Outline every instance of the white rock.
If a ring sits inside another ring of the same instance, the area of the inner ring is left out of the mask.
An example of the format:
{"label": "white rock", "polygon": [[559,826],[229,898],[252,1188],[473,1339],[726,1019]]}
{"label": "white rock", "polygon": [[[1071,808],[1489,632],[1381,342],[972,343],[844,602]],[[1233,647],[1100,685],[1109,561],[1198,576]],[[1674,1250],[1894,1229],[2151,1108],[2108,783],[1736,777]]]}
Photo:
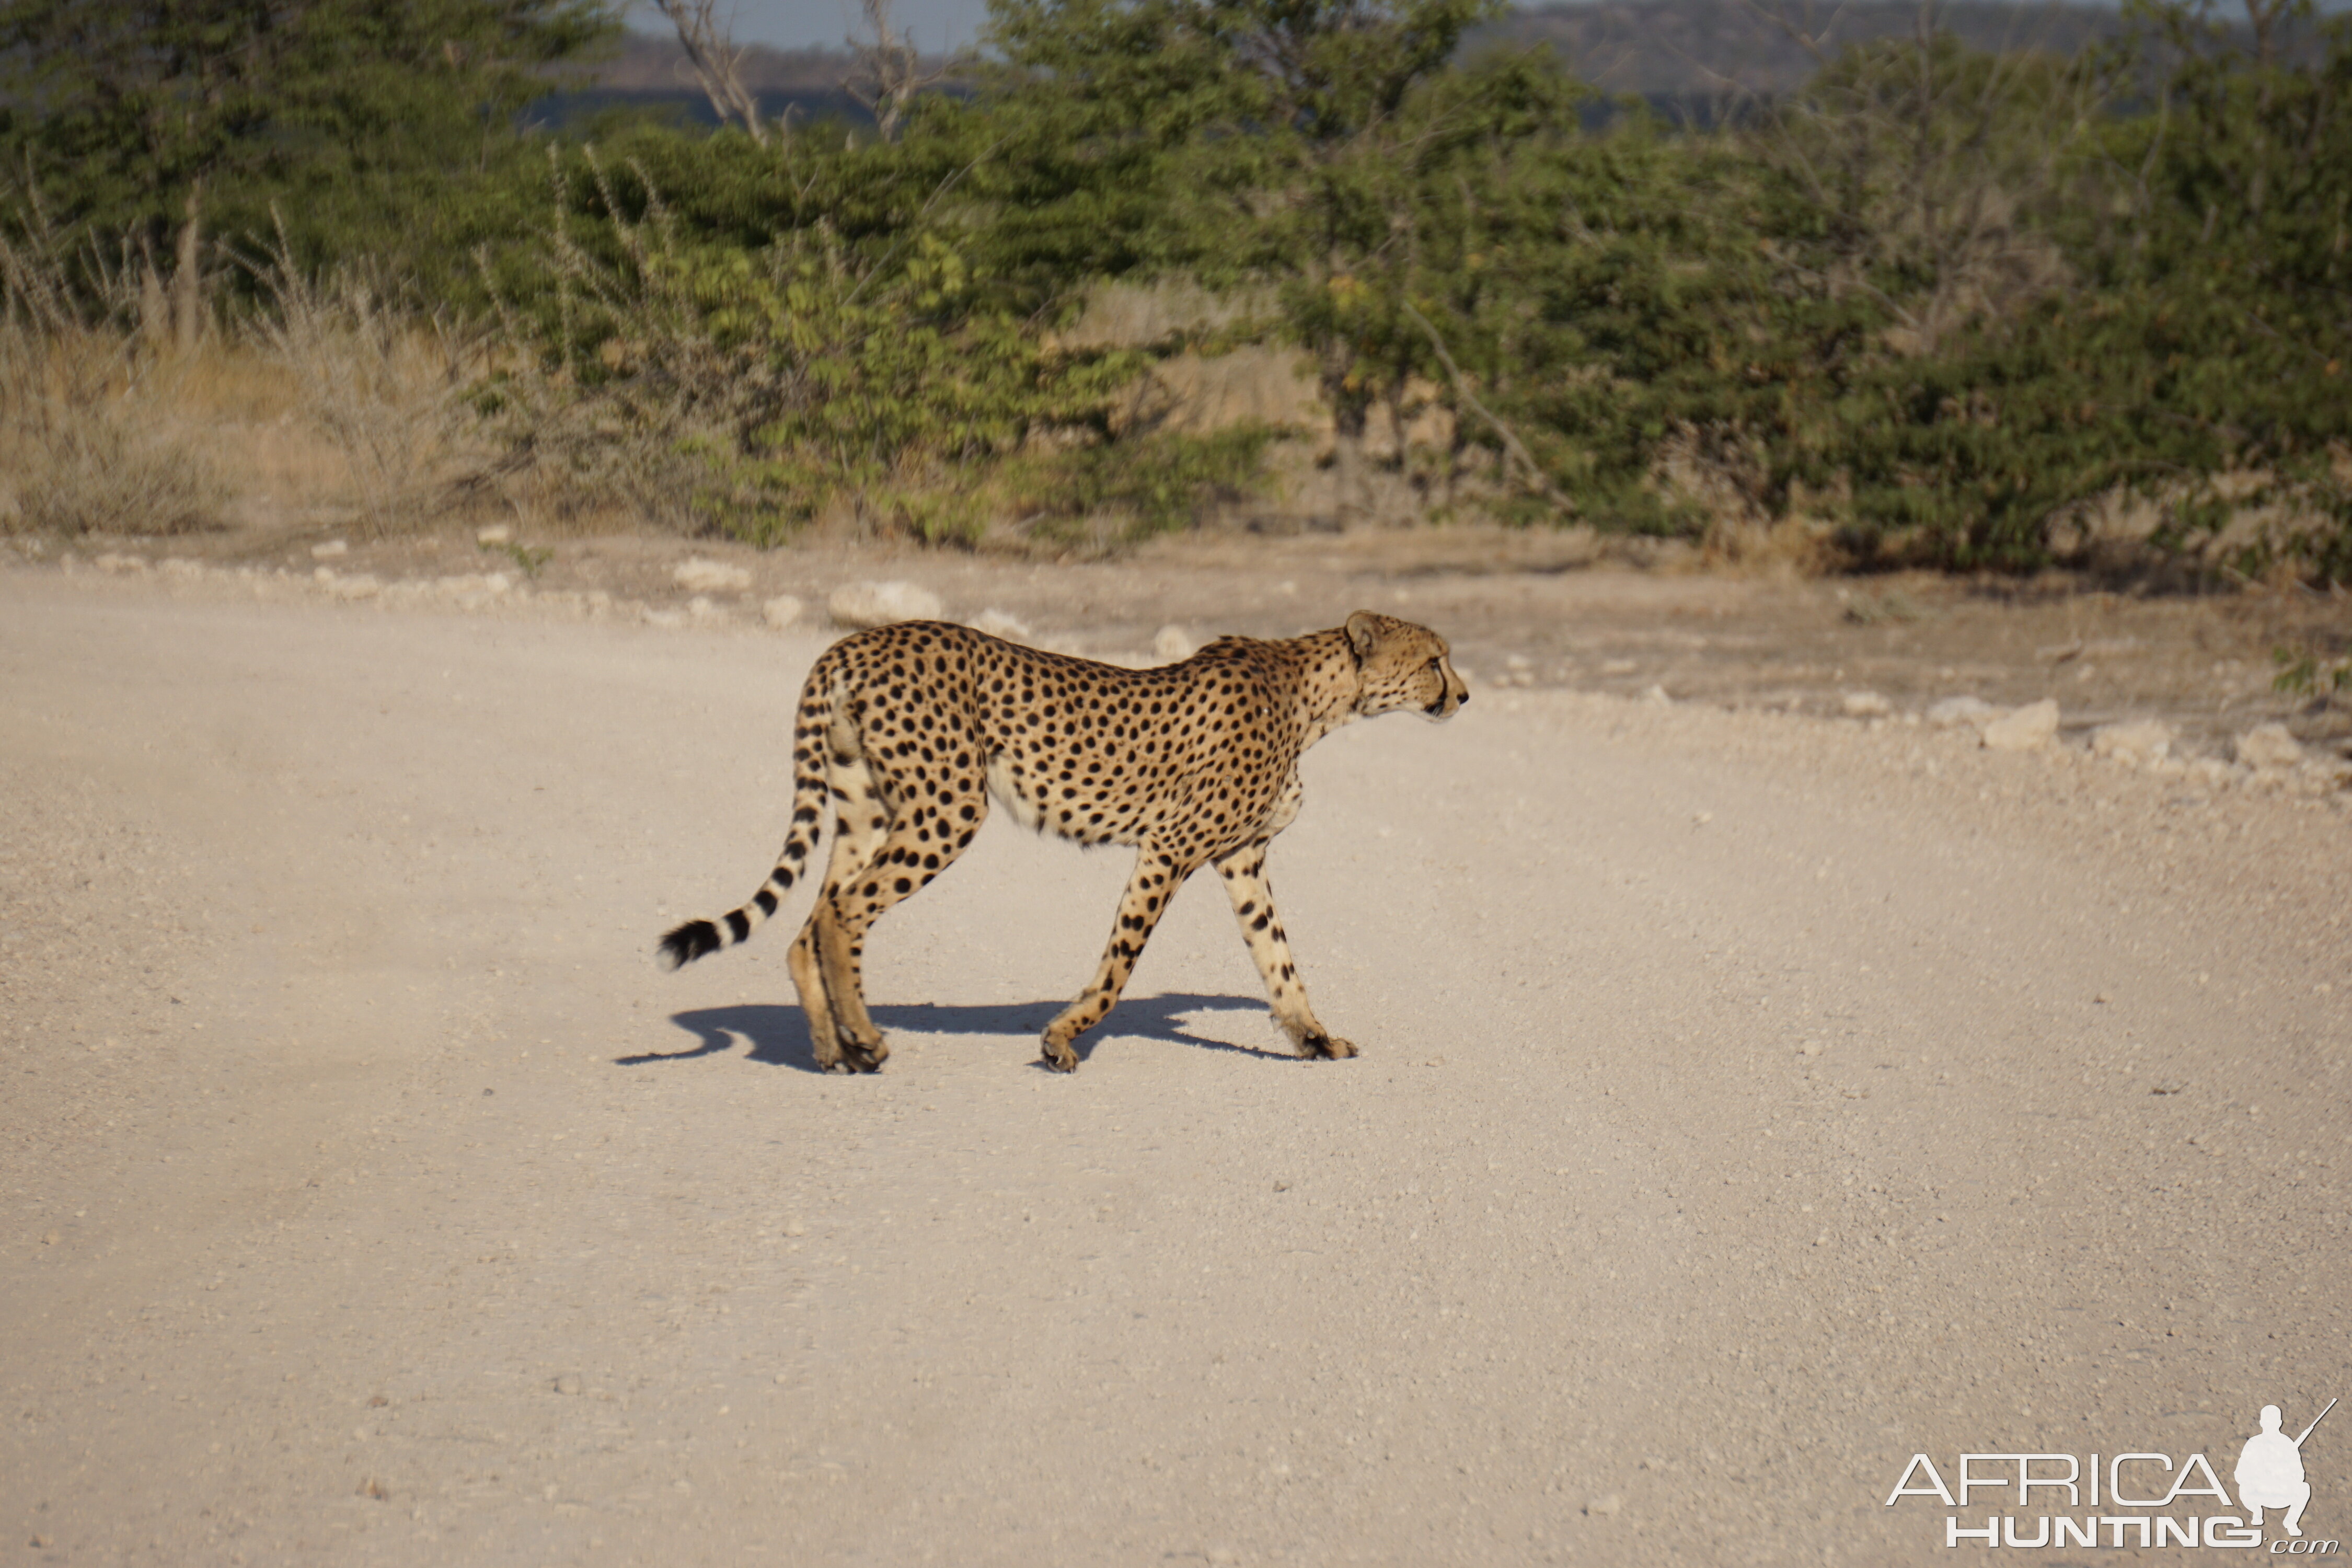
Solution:
{"label": "white rock", "polygon": [[725,622],[730,618],[729,611],[707,597],[698,595],[689,600],[687,608],[688,616],[696,622],[708,625]]}
{"label": "white rock", "polygon": [[1160,628],[1154,637],[1150,650],[1156,657],[1167,662],[1175,662],[1189,658],[1198,648],[1198,644],[1183,626],[1171,623]]}
{"label": "white rock", "polygon": [[478,544],[487,545],[504,544],[511,540],[511,529],[507,525],[501,524],[484,527],[477,531],[476,538]]}
{"label": "white rock", "polygon": [[1861,718],[1885,717],[1892,711],[1892,705],[1886,698],[1876,691],[1864,689],[1844,693],[1842,700],[1843,711],[1848,716]]}
{"label": "white rock", "polygon": [[205,569],[200,562],[187,558],[167,557],[159,563],[159,569],[167,575],[184,580],[194,580],[203,576]]}
{"label": "white rock", "polygon": [[347,541],[337,539],[313,545],[310,552],[315,560],[328,560],[341,557],[348,553],[349,546]]}
{"label": "white rock", "polygon": [[762,618],[770,627],[779,630],[789,628],[798,621],[803,611],[803,604],[798,597],[789,595],[780,595],[765,601],[762,606]]}
{"label": "white rock", "polygon": [[1673,700],[1663,685],[1654,683],[1642,695],[1641,700],[1651,705],[1671,705]]}
{"label": "white rock", "polygon": [[2189,773],[2196,780],[2211,787],[2222,787],[2231,783],[2233,770],[2231,763],[2218,757],[2206,756],[2195,759],[2189,765]]}
{"label": "white rock", "polygon": [[512,580],[505,573],[493,573],[486,575],[482,580],[484,589],[493,596],[507,594],[513,585]]}
{"label": "white rock", "polygon": [[2332,756],[2307,756],[2296,770],[2299,776],[2316,781],[2326,789],[2339,789],[2352,784],[2352,761]]}
{"label": "white rock", "polygon": [[1017,618],[1003,611],[992,607],[983,611],[967,624],[973,629],[989,636],[1017,643],[1028,643],[1033,636],[1030,628]]}
{"label": "white rock", "polygon": [[143,557],[128,554],[107,552],[97,556],[92,563],[100,571],[111,574],[129,573],[144,573],[148,568],[148,563]]}
{"label": "white rock", "polygon": [[2053,699],[2046,699],[2011,710],[1984,725],[1981,736],[1982,744],[1989,749],[2021,752],[2047,746],[2057,731],[2060,715],[2059,704]]}
{"label": "white rock", "polygon": [[2303,747],[2281,722],[2260,724],[2236,738],[2233,755],[2240,763],[2256,769],[2291,767],[2303,760]]}
{"label": "white rock", "polygon": [[680,610],[657,608],[649,605],[641,607],[642,619],[647,624],[667,629],[675,629],[686,625],[686,613]]}
{"label": "white rock", "polygon": [[828,614],[835,623],[856,629],[905,621],[936,619],[943,614],[941,602],[937,595],[908,581],[851,583],[835,591],[828,600]]}
{"label": "white rock", "polygon": [[1587,1503],[1585,1510],[1588,1515],[1598,1517],[1613,1517],[1622,1511],[1623,1505],[1622,1496],[1612,1493],[1593,1500]]}
{"label": "white rock", "polygon": [[2330,795],[2342,790],[2352,778],[2352,763],[2337,758],[2308,756],[2289,773],[2295,794],[2313,796]]}
{"label": "white rock", "polygon": [[671,576],[677,584],[692,593],[738,592],[750,589],[752,575],[748,569],[698,557],[691,557],[674,567]]}
{"label": "white rock", "polygon": [[2175,732],[2170,726],[2153,719],[2104,725],[2094,731],[2089,742],[2091,754],[2133,766],[2154,763],[2167,758]]}
{"label": "white rock", "polygon": [[327,590],[333,598],[347,601],[357,601],[375,596],[381,590],[382,584],[372,574],[359,574],[336,577],[327,584]]}
{"label": "white rock", "polygon": [[1930,706],[1925,714],[1927,724],[1939,729],[1950,729],[1965,725],[1980,727],[1999,715],[2001,710],[1972,694],[1944,699]]}

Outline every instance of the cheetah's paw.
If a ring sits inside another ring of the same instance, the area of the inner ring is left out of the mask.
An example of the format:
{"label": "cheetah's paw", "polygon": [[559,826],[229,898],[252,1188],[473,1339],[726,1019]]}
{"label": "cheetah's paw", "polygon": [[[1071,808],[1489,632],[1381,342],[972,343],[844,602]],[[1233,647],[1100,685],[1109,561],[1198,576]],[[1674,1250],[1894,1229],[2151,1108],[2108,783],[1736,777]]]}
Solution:
{"label": "cheetah's paw", "polygon": [[887,1045],[878,1038],[870,1043],[844,1038],[840,1043],[841,1060],[830,1067],[829,1070],[849,1073],[872,1073],[879,1070],[890,1054]]}

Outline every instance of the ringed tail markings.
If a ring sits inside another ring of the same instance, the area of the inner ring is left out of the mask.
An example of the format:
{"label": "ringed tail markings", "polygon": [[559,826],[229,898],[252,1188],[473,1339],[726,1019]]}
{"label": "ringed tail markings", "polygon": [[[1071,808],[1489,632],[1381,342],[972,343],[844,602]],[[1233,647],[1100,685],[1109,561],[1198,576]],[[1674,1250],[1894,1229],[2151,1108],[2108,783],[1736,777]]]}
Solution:
{"label": "ringed tail markings", "polygon": [[[795,766],[793,825],[782,850],[765,881],[748,902],[715,921],[703,918],[684,922],[665,934],[656,950],[656,963],[664,971],[674,971],[725,947],[742,944],[781,905],[781,893],[790,891],[818,839],[827,786],[822,763],[813,766]],[[830,721],[830,701],[806,700],[795,724],[794,751],[803,755],[814,749]]]}

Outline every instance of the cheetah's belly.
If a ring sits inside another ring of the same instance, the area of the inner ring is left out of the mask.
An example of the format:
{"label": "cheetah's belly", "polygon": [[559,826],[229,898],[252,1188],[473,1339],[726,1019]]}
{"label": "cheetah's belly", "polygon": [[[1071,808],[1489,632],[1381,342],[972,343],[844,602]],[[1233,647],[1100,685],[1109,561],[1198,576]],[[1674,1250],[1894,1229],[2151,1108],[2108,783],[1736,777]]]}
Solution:
{"label": "cheetah's belly", "polygon": [[986,769],[985,783],[987,793],[1009,813],[1021,826],[1034,830],[1041,829],[1042,808],[1038,801],[1026,795],[1019,788],[1009,763],[1001,752],[991,757]]}

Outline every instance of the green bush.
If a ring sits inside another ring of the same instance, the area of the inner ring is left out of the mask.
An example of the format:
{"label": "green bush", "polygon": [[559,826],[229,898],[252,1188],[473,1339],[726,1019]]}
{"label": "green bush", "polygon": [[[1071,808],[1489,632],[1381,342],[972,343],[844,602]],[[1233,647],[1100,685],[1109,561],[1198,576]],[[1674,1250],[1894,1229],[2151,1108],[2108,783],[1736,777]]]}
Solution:
{"label": "green bush", "polygon": [[1255,485],[1267,437],[1246,430],[1200,440],[1171,435],[1117,438],[1114,413],[1148,361],[1137,350],[1066,347],[1011,307],[968,231],[924,215],[852,241],[822,215],[756,248],[713,236],[708,186],[696,225],[667,205],[646,163],[613,171],[592,150],[556,168],[559,212],[527,289],[517,289],[518,254],[493,270],[509,335],[532,352],[483,389],[485,405],[518,449],[597,484],[634,473],[642,501],[670,506],[680,522],[769,544],[832,509],[847,507],[867,524],[931,541],[973,542],[987,531],[986,507],[1011,503],[1037,526],[1112,510],[1145,531],[1167,527],[1199,501]]}
{"label": "green bush", "polygon": [[[454,105],[513,102],[516,59],[577,58],[607,17],[586,0],[507,0],[520,54],[447,56],[421,88],[432,131],[404,153],[380,123],[425,35],[356,4],[320,5],[253,80],[227,78],[214,117],[67,181],[60,151],[114,145],[103,85],[121,76],[151,107],[208,69],[201,29],[61,64],[41,5],[0,4],[0,63],[70,87],[46,116],[0,96],[0,141],[38,189],[73,187],[84,250],[156,275],[200,197],[215,232],[243,234],[275,196],[300,198],[278,254],[289,270],[322,278],[373,249],[409,258],[418,321],[494,319],[493,374],[474,398],[509,455],[584,510],[614,500],[681,527],[772,542],[827,513],[944,542],[1008,532],[1061,543],[1160,531],[1265,485],[1267,431],[1188,437],[1124,426],[1116,411],[1155,354],[1278,341],[1305,357],[1331,413],[1342,515],[1365,503],[1369,420],[1433,396],[1454,416],[1451,447],[1384,458],[1454,501],[1508,518],[1673,535],[1803,514],[1831,525],[1851,563],[2028,570],[2051,561],[2060,528],[2121,491],[2156,504],[2156,543],[2210,571],[2351,578],[2352,150],[2339,121],[2352,82],[2352,18],[2275,6],[2252,46],[2191,5],[2137,0],[2124,37],[2074,58],[1975,53],[1936,35],[1850,47],[1801,92],[1706,132],[1670,130],[1627,104],[1590,130],[1594,95],[1548,54],[1458,55],[1479,0],[996,0],[993,58],[971,95],[924,98],[895,140],[745,137],[615,122],[601,145],[464,127]],[[1143,345],[1073,347],[1069,329],[1096,286],[1159,277],[1234,291],[1222,323]],[[449,26],[484,25],[485,0],[435,0]]]}

